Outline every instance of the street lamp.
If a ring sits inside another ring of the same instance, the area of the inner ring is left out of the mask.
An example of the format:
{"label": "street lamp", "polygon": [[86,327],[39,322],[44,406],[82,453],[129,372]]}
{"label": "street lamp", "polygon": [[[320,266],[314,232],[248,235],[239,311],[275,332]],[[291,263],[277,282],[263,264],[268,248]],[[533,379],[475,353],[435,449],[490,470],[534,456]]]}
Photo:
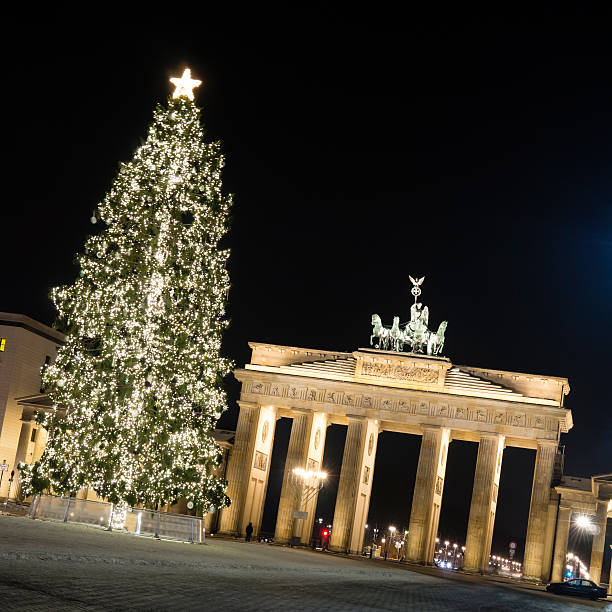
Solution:
{"label": "street lamp", "polygon": [[593,532],[594,528],[591,517],[588,515],[577,515],[574,521],[575,525],[581,530],[589,532]]}
{"label": "street lamp", "polygon": [[311,499],[317,494],[322,487],[327,476],[326,472],[321,471],[309,470],[297,467],[292,470],[293,477],[298,487],[301,487],[299,510],[294,512],[293,517],[296,521],[295,535],[292,539],[295,544],[300,544],[301,521],[307,517],[307,511],[303,510]]}

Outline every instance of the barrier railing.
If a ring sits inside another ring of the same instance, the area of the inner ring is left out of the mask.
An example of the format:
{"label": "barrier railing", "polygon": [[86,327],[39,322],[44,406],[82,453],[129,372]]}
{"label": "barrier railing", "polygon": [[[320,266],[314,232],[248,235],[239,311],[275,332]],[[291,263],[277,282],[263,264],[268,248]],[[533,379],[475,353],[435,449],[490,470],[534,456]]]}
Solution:
{"label": "barrier railing", "polygon": [[[203,543],[205,539],[204,518],[144,509],[128,507],[123,530],[134,534],[139,535],[197,543]],[[31,504],[28,516],[34,518],[91,525],[108,528],[112,517],[113,507],[111,503],[90,500],[49,495],[36,495]]]}

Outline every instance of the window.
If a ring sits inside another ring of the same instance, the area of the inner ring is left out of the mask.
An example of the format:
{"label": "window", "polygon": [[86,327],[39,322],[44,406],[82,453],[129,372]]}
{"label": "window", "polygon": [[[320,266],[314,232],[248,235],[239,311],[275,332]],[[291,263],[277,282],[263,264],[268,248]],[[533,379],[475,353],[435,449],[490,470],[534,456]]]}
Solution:
{"label": "window", "polygon": [[4,352],[5,350],[6,338],[0,338],[0,352]]}
{"label": "window", "polygon": [[31,437],[30,441],[33,442],[35,442],[36,438],[37,429],[35,428],[32,429]]}

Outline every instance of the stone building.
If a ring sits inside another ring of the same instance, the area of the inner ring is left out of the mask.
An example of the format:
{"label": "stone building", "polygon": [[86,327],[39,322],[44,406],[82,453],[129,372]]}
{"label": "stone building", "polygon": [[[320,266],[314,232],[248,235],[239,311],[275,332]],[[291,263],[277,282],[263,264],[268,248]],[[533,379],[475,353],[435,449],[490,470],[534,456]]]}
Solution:
{"label": "stone building", "polygon": [[[367,520],[379,433],[386,430],[418,435],[422,438],[407,541],[407,559],[432,564],[444,487],[448,448],[454,439],[479,443],[466,541],[465,568],[474,571],[487,571],[496,512],[499,481],[505,446],[532,449],[536,453],[523,568],[525,577],[546,582],[550,575],[554,548],[562,556],[563,538],[558,536],[557,513],[565,521],[569,488],[552,488],[561,435],[573,427],[571,410],[564,405],[570,387],[567,378],[493,370],[479,367],[454,365],[448,358],[367,348],[347,353],[250,342],[252,361],[234,372],[242,384],[234,449],[228,465],[228,494],[233,504],[222,511],[220,529],[227,534],[239,534],[251,521],[257,534],[260,528],[267,487],[276,421],[282,417],[293,419],[275,530],[275,541],[309,543],[317,500],[315,491],[304,496],[304,484],[293,476],[295,467],[315,473],[322,465],[327,425],[340,424],[347,427],[330,548],[360,554]],[[610,512],[610,488],[596,479],[582,510],[594,514],[605,532],[605,512]],[[601,568],[603,545],[601,535],[594,545],[592,566]]]}
{"label": "stone building", "polygon": [[[44,365],[50,363],[55,359],[57,347],[65,341],[65,336],[59,332],[24,315],[0,312],[0,464],[4,463],[9,466],[4,472],[0,489],[0,497],[4,498],[8,494],[10,473],[14,471],[18,475],[17,464],[21,462],[31,463],[39,458],[43,451],[46,443],[46,432],[33,422],[33,410],[23,405],[21,399],[29,396],[33,405],[39,399],[38,409],[45,409],[48,403],[41,387],[41,370]],[[11,484],[11,499],[18,494],[17,476]]]}

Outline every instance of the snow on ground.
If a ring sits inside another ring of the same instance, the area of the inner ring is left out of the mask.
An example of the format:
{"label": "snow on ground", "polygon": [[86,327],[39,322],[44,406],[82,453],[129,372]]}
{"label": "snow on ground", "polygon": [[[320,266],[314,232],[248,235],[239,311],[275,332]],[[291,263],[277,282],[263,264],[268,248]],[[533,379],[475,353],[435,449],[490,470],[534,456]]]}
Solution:
{"label": "snow on ground", "polygon": [[537,611],[577,611],[606,606],[604,602],[596,604],[498,586],[475,579],[465,581],[449,580],[369,560],[354,560],[333,555],[267,545],[208,538],[205,546],[143,538],[71,524],[45,522],[16,517],[0,516],[0,607],[4,610],[218,610],[340,610],[470,610],[502,612],[506,610]]}

